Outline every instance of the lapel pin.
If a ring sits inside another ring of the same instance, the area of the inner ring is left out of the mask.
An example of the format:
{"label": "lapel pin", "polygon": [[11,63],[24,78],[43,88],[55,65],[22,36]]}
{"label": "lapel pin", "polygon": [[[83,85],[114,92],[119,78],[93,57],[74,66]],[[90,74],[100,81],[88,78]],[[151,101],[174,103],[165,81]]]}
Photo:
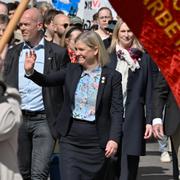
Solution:
{"label": "lapel pin", "polygon": [[102,77],[101,79],[101,83],[105,83],[105,77]]}
{"label": "lapel pin", "polygon": [[48,57],[48,61],[49,59],[51,62],[52,58],[53,57]]}

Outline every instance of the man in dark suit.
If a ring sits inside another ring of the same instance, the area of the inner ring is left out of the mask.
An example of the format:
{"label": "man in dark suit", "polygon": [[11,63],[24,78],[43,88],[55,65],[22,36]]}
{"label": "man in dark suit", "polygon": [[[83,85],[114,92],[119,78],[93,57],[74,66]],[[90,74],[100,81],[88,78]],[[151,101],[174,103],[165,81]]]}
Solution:
{"label": "man in dark suit", "polygon": [[[155,137],[159,139],[163,137],[164,132],[166,133],[165,134],[171,137],[172,150],[173,156],[173,175],[175,180],[179,180],[180,179],[179,175],[180,161],[180,116],[180,110],[169,87],[166,81],[160,72],[159,71],[158,77],[155,84],[153,94],[153,109],[152,107],[153,113],[153,132]],[[162,120],[164,107],[165,108],[164,123],[164,130]]]}
{"label": "man in dark suit", "polygon": [[23,123],[20,128],[18,141],[19,145],[18,154],[19,168],[24,180],[33,180],[38,179],[45,180],[48,176],[50,158],[53,151],[55,139],[58,136],[54,128],[56,124],[55,118],[60,110],[63,100],[62,87],[46,88],[42,88],[36,85],[26,78],[24,76],[24,63],[25,57],[28,52],[36,52],[37,56],[37,67],[42,73],[47,74],[65,67],[67,62],[69,62],[69,58],[67,54],[66,50],[52,43],[48,42],[44,39],[42,31],[43,25],[43,19],[41,13],[35,8],[31,8],[24,12],[20,20],[20,28],[24,41],[24,42],[14,47],[8,51],[5,62],[4,77],[6,83],[14,87],[18,88],[22,99],[21,107],[23,115]]}

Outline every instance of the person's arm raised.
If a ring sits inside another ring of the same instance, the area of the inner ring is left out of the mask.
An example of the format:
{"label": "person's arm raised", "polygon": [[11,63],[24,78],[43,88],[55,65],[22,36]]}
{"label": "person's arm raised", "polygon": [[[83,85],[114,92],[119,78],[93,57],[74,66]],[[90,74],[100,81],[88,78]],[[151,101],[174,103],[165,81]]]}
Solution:
{"label": "person's arm raised", "polygon": [[31,80],[35,83],[39,85],[40,86],[46,87],[59,86],[64,85],[64,82],[66,73],[66,69],[62,69],[58,71],[50,73],[51,74],[46,74],[40,73],[34,69],[34,67],[36,60],[36,55],[34,51],[32,50],[28,51],[30,52],[26,52],[25,60],[24,65],[25,73],[25,77]]}

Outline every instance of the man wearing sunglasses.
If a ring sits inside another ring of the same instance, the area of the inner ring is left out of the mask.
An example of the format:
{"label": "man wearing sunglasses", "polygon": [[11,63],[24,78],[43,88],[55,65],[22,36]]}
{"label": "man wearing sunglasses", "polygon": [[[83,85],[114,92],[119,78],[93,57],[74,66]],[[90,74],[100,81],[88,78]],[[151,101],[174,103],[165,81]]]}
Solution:
{"label": "man wearing sunglasses", "polygon": [[55,16],[53,20],[54,30],[54,35],[53,42],[61,46],[61,40],[64,33],[66,29],[69,25],[70,24],[70,20],[69,17],[64,14],[59,14]]}

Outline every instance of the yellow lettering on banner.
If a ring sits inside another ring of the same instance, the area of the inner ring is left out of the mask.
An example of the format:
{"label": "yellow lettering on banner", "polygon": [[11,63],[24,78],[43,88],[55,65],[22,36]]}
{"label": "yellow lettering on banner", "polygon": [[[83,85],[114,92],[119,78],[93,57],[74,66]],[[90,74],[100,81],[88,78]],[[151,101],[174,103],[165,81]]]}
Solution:
{"label": "yellow lettering on banner", "polygon": [[175,10],[180,11],[180,6],[178,6],[178,0],[173,0],[173,6]]}
{"label": "yellow lettering on banner", "polygon": [[147,5],[148,4],[150,0],[144,0],[144,5]]}
{"label": "yellow lettering on banner", "polygon": [[179,46],[180,44],[180,39],[174,44],[177,46]]}
{"label": "yellow lettering on banner", "polygon": [[162,11],[164,12],[162,13],[155,18],[155,19],[159,25],[164,27],[168,25],[168,23],[172,21],[173,19],[173,18],[169,11],[168,10],[164,10],[166,11]]}
{"label": "yellow lettering on banner", "polygon": [[170,25],[165,28],[165,33],[169,36],[167,37],[172,38],[174,34],[176,34],[179,30],[180,32],[180,26],[177,21],[174,21],[174,22],[170,24]]}
{"label": "yellow lettering on banner", "polygon": [[[178,41],[176,41],[175,46],[177,46],[178,48],[177,47],[178,51],[180,51],[180,39]],[[179,47],[178,46],[179,46]]]}
{"label": "yellow lettering on banner", "polygon": [[157,12],[162,11],[164,7],[164,5],[162,1],[163,0],[157,0],[146,7],[148,8],[146,9],[151,10],[152,17],[153,16],[155,16]]}
{"label": "yellow lettering on banner", "polygon": [[[170,39],[174,38],[175,46],[175,47],[179,52],[180,50],[180,38],[179,40],[175,39],[177,38],[177,35],[180,31],[180,24],[175,20],[170,11],[171,10],[165,9],[163,2],[163,0],[152,0],[154,1],[150,3],[150,0],[143,0],[144,7],[145,5],[148,11],[149,10],[152,16],[155,16],[155,20],[160,27],[163,27],[165,33]],[[178,6],[178,1],[180,2],[180,0],[171,0],[173,1],[173,6],[174,10],[180,11],[180,4]]]}

